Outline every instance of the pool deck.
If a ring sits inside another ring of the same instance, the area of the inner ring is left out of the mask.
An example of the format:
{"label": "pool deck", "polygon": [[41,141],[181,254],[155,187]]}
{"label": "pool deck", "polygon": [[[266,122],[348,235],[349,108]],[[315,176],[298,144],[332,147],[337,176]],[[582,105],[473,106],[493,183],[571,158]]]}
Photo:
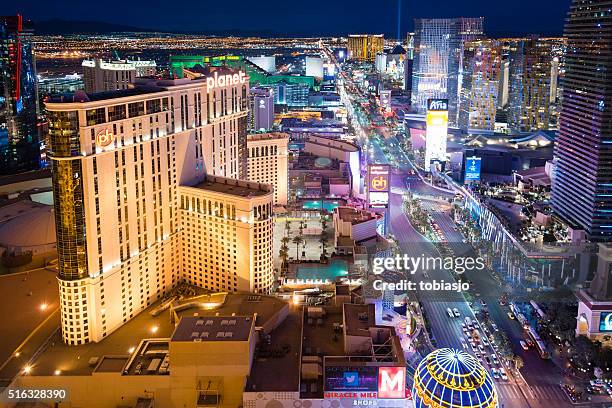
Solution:
{"label": "pool deck", "polygon": [[[330,259],[328,263],[324,264],[317,262],[294,263],[290,264],[287,278],[294,279],[328,279],[332,281],[339,277],[347,277],[349,272],[351,262],[349,257],[336,257]],[[308,272],[309,276],[298,276]],[[310,271],[306,272],[305,269],[313,269]],[[312,276],[309,272],[312,272]]]}

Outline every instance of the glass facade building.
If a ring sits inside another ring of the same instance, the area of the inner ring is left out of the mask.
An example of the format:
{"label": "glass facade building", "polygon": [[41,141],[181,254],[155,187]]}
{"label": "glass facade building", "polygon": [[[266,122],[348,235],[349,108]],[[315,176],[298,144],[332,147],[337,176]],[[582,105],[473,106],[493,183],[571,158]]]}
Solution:
{"label": "glass facade building", "polygon": [[33,32],[32,23],[19,16],[0,16],[0,174],[12,174],[37,169],[40,164],[40,148],[37,121],[38,115],[37,83],[31,37]]}
{"label": "glass facade building", "polygon": [[463,60],[464,42],[480,38],[483,34],[483,17],[476,18],[434,19],[415,19],[415,53],[412,77],[412,105],[418,109],[419,113],[425,113],[428,99],[449,99],[449,124],[453,126],[458,124],[459,100]]}
{"label": "glass facade building", "polygon": [[460,97],[459,128],[464,129],[477,129],[493,131],[495,127],[495,119],[498,103],[502,61],[501,49],[499,43],[494,40],[466,42],[464,49],[462,84]]}
{"label": "glass facade building", "polygon": [[556,161],[552,197],[553,206],[557,213],[574,226],[584,230],[592,241],[609,241],[612,237],[612,16],[609,0],[573,0],[568,16],[565,31],[567,50],[560,122],[555,151]]}
{"label": "glass facade building", "polygon": [[510,45],[509,58],[509,94],[508,121],[511,129],[518,132],[529,132],[541,129],[545,130],[554,129],[557,124],[557,118],[555,100],[559,62],[556,51],[561,48],[560,40],[552,39],[527,39]]}

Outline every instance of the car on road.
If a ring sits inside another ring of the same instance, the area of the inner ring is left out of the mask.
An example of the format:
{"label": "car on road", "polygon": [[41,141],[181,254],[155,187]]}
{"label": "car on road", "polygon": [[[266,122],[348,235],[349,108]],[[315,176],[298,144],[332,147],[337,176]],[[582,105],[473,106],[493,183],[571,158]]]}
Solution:
{"label": "car on road", "polygon": [[523,340],[519,340],[521,341],[519,342],[521,346],[524,350],[528,350],[529,348],[528,344]]}
{"label": "car on road", "polygon": [[516,319],[515,318],[514,314],[511,312],[507,312],[508,317],[512,320]]}
{"label": "car on road", "polygon": [[446,310],[449,317],[454,318],[454,315],[451,309],[449,308],[446,309]]}
{"label": "car on road", "polygon": [[501,379],[507,381],[508,379],[508,377],[506,373],[504,368],[500,368],[499,371]]}
{"label": "car on road", "polygon": [[481,344],[479,344],[478,347],[480,351],[484,353],[485,351],[485,349],[483,345]]}
{"label": "car on road", "polygon": [[484,357],[486,362],[490,365],[491,365],[491,361],[489,357],[490,356],[486,356]]}
{"label": "car on road", "polygon": [[481,343],[485,346],[489,346],[489,343],[486,337],[487,336],[482,336],[481,339]]}
{"label": "car on road", "polygon": [[492,327],[494,331],[498,332],[499,330],[499,329],[495,323],[491,323],[491,327]]}
{"label": "car on road", "polygon": [[498,379],[500,378],[499,373],[499,372],[496,368],[492,368],[491,371],[492,374],[494,379]]}
{"label": "car on road", "polygon": [[452,310],[455,317],[459,318],[460,317],[460,313],[458,309],[457,308],[453,308]]}
{"label": "car on road", "polygon": [[493,362],[495,365],[499,365],[499,360],[498,360],[496,355],[495,354],[491,354],[491,358]]}

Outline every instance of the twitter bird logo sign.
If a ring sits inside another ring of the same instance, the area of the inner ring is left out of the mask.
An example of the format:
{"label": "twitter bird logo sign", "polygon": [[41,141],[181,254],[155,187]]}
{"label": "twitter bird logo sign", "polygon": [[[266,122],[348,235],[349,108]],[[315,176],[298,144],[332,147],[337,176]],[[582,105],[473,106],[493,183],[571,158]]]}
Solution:
{"label": "twitter bird logo sign", "polygon": [[353,371],[351,372],[344,372],[343,375],[343,386],[348,387],[358,387],[359,385],[359,376],[358,372]]}

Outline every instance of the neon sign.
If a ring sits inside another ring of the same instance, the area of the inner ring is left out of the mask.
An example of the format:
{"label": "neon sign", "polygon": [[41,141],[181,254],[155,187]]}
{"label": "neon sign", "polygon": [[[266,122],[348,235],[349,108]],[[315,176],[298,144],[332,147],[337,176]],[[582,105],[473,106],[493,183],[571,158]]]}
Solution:
{"label": "neon sign", "polygon": [[233,86],[233,85],[244,84],[246,81],[246,75],[242,70],[236,74],[218,75],[218,72],[214,72],[213,76],[206,77],[207,94],[211,90],[218,87]]}

